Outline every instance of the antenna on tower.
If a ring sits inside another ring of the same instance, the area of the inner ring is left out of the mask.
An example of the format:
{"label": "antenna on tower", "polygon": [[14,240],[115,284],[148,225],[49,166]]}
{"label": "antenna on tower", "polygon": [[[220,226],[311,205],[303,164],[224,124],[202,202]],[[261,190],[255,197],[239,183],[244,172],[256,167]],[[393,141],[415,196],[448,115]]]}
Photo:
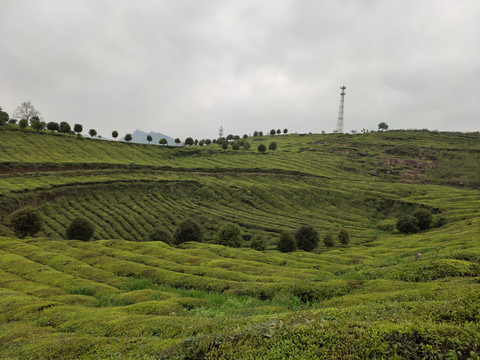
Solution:
{"label": "antenna on tower", "polygon": [[223,136],[223,128],[224,127],[220,126],[219,131],[219,138],[222,138]]}
{"label": "antenna on tower", "polygon": [[344,85],[340,88],[342,91],[340,95],[341,95],[339,110],[337,124],[336,131],[334,132],[339,133],[343,133],[344,129],[344,99],[346,87]]}

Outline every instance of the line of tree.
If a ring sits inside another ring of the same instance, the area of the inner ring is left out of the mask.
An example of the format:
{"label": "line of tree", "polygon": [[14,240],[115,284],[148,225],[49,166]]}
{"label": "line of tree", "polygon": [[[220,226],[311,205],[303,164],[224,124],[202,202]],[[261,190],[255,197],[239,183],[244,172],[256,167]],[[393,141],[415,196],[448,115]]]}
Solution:
{"label": "line of tree", "polygon": [[[318,247],[320,237],[318,232],[310,225],[303,225],[293,234],[285,231],[280,234],[277,244],[277,249],[282,252],[292,252],[298,249],[308,252],[312,251]],[[350,239],[348,232],[345,229],[340,229],[337,235],[337,241],[343,246],[348,246]],[[333,236],[329,231],[323,238],[324,245],[328,248],[332,247],[336,244]]]}
{"label": "line of tree", "polygon": [[[162,241],[169,244],[179,245],[189,241],[202,242],[204,238],[204,229],[198,222],[190,218],[186,218],[175,227],[172,237],[167,230],[157,227],[145,235],[145,241]],[[308,252],[313,251],[319,245],[319,233],[310,225],[303,225],[294,233],[284,231],[280,234],[277,245],[277,249],[282,252],[292,252],[298,249]],[[37,208],[29,206],[10,213],[9,224],[18,237],[34,236],[43,229],[44,221]],[[95,227],[86,217],[77,217],[71,221],[65,231],[65,239],[88,241],[94,236]],[[226,223],[218,229],[215,239],[216,244],[231,247],[240,247],[242,243],[242,233],[240,227],[233,223]],[[337,239],[343,247],[349,244],[349,233],[342,228],[337,235]],[[265,241],[257,235],[251,242],[251,247],[257,250],[265,250]],[[334,240],[331,233],[327,233],[323,240],[327,248],[334,246]],[[426,222],[423,226],[427,226]]]}
{"label": "line of tree", "polygon": [[[26,101],[19,105],[14,112],[15,117],[20,118],[19,123],[20,128],[25,128],[30,125],[34,129],[38,131],[47,129],[52,132],[59,132],[67,134],[75,134],[79,135],[83,130],[82,124],[76,124],[72,127],[68,123],[64,121],[60,123],[52,122],[47,123],[41,120],[41,113],[34,107],[30,101]],[[242,143],[234,144],[241,139],[246,139],[249,137],[246,133],[241,137],[238,135],[229,134],[225,139],[229,142],[233,142],[232,149],[237,150],[245,146]],[[188,146],[197,145],[209,145],[216,142],[215,140],[205,139],[199,140],[189,137],[185,140],[184,144]],[[8,113],[2,111],[0,106],[0,125],[7,123],[7,122],[16,123],[16,119],[10,119]],[[101,138],[95,129],[89,129],[88,134],[93,138],[97,136]],[[283,132],[279,129],[272,129],[270,132],[271,135],[280,134]],[[168,143],[165,138],[159,140],[159,145],[167,145]],[[112,131],[112,137],[116,140],[119,135],[118,131]],[[263,132],[255,131],[253,136],[263,136]],[[151,135],[147,135],[146,139],[149,144],[153,139]],[[124,140],[128,142],[133,139],[128,140],[132,134],[126,134]],[[178,146],[181,142],[179,138],[175,138],[175,142]],[[283,130],[284,135],[288,133],[288,129]],[[276,149],[268,148],[273,151]],[[275,146],[271,144],[270,146]]]}

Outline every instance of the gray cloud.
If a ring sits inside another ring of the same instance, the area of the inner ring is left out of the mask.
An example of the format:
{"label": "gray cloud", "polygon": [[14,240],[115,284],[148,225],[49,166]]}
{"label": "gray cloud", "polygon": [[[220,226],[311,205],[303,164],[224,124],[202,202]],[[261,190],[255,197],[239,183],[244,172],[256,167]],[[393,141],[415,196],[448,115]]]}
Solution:
{"label": "gray cloud", "polygon": [[125,134],[136,129],[161,132],[173,137],[214,138],[220,125],[229,133],[240,134],[286,127],[291,131],[310,132],[331,131],[335,129],[341,84],[348,86],[345,104],[345,130],[376,129],[378,122],[385,121],[393,128],[424,128],[444,130],[478,131],[480,121],[480,48],[478,44],[480,5],[477,0],[415,0],[317,1],[312,0],[212,1],[175,0],[166,1],[22,0],[2,0],[0,18],[0,48],[2,52],[0,74],[0,105],[11,114],[20,101],[31,100],[47,121],[80,123],[108,137],[113,129]]}

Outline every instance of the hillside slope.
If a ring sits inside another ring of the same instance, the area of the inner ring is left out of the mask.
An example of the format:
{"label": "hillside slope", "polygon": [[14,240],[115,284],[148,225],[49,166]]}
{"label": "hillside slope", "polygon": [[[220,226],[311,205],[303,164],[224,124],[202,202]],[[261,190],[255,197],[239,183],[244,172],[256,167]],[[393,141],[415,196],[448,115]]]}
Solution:
{"label": "hillside slope", "polygon": [[[22,131],[6,126],[0,133],[0,357],[28,359],[82,359],[115,358],[167,359],[390,358],[475,358],[479,355],[480,271],[480,135],[408,131],[346,135],[287,135],[247,139],[252,145],[251,150],[223,150],[217,145],[177,148],[83,139],[74,136]],[[345,229],[350,235],[350,245],[327,248],[322,244],[312,253],[299,252],[283,254],[275,250],[279,232],[294,231],[303,224],[312,224],[323,235]],[[204,226],[206,243],[188,243],[176,248],[163,243],[142,241],[152,228],[159,226],[170,232],[184,218],[193,217]],[[45,227],[37,238],[17,239],[8,226],[8,214],[24,205],[36,205],[45,220]],[[419,208],[428,209],[440,226],[414,235],[402,235],[393,228],[397,217]],[[79,214],[95,223],[94,241],[84,242],[63,239],[66,226]],[[218,228],[229,221],[241,226],[244,247],[235,250],[213,244]],[[265,239],[269,248],[263,252],[247,249],[253,236]],[[257,144],[277,141],[278,151],[261,154],[256,151]],[[418,252],[424,255],[418,262],[413,259]]]}

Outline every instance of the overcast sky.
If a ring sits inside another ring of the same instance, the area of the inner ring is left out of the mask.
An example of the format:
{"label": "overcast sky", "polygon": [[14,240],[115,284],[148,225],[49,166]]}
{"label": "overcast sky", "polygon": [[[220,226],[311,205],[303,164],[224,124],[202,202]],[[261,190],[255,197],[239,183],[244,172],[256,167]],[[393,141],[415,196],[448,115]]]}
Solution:
{"label": "overcast sky", "polygon": [[228,135],[287,128],[291,132],[332,132],[336,127],[340,97],[340,86],[346,85],[344,120],[345,131],[366,129],[375,130],[379,122],[385,121],[391,129],[407,128],[470,131],[480,131],[480,0],[138,0],[0,0],[0,106],[11,114],[21,102],[28,100],[40,111],[45,121],[80,123],[87,130],[94,127],[101,136],[109,137],[113,129],[123,135],[136,129],[159,132],[174,137],[215,138],[221,124]]}

